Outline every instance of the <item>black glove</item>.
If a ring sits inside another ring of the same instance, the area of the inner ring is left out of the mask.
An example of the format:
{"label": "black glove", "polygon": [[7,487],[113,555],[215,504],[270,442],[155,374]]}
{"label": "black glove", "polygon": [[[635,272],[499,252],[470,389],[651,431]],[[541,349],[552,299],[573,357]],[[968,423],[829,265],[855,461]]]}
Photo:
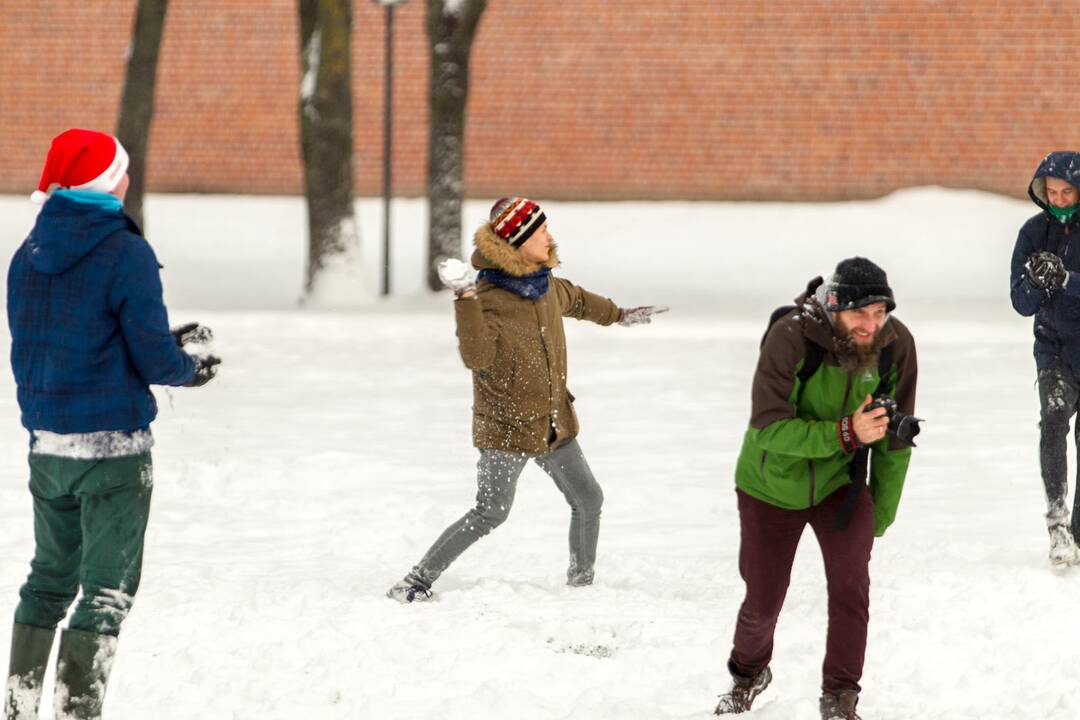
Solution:
{"label": "black glove", "polygon": [[1068,276],[1060,257],[1050,252],[1042,251],[1031,256],[1025,265],[1029,281],[1036,287],[1042,289],[1060,288],[1064,286]]}
{"label": "black glove", "polygon": [[1027,274],[1028,281],[1036,288],[1045,289],[1047,280],[1045,275],[1046,271],[1046,263],[1038,254],[1034,254],[1029,257],[1024,266]]}
{"label": "black glove", "polygon": [[193,379],[185,386],[190,387],[200,387],[206,384],[216,376],[217,368],[215,367],[221,363],[221,359],[212,355],[208,355],[202,356],[197,355],[192,356],[195,363],[195,373]]}
{"label": "black glove", "polygon": [[178,326],[170,329],[170,333],[173,335],[177,345],[182,347],[188,343],[203,344],[210,343],[213,339],[213,333],[209,327],[203,326],[195,322]]}

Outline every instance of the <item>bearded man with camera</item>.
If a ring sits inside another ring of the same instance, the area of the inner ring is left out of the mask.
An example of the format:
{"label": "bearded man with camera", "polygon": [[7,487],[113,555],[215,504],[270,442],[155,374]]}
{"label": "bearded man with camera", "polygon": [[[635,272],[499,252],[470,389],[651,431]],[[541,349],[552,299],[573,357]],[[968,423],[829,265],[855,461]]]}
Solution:
{"label": "bearded man with camera", "polygon": [[774,629],[783,604],[798,543],[807,524],[813,529],[822,551],[827,579],[828,630],[820,709],[823,720],[856,720],[869,617],[869,561],[874,538],[882,536],[895,518],[919,420],[913,417],[917,374],[915,343],[909,330],[891,314],[896,304],[884,271],[868,259],[857,257],[841,261],[828,281],[815,277],[793,307],[778,308],[765,335],[753,382],[751,416],[735,471],[741,534],[739,566],[747,591],[738,616],[728,668],[734,681],[731,690],[720,698],[715,715],[745,713],[770,681]]}

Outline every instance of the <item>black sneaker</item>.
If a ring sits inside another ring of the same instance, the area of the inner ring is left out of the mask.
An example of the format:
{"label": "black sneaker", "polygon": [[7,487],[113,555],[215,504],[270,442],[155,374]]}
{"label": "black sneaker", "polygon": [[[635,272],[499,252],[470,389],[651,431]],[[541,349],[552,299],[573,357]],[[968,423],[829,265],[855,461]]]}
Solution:
{"label": "black sneaker", "polygon": [[713,715],[739,714],[749,711],[755,698],[767,688],[772,678],[771,670],[767,667],[751,679],[733,675],[733,686],[729,692],[721,696]]}
{"label": "black sneaker", "polygon": [[567,585],[573,587],[583,587],[592,585],[594,578],[594,570],[581,571],[571,568],[567,574]]}
{"label": "black sneaker", "polygon": [[407,604],[415,602],[424,602],[430,600],[434,594],[429,589],[421,583],[408,577],[392,586],[387,593],[387,597],[403,604]]}
{"label": "black sneaker", "polygon": [[1053,567],[1060,567],[1078,564],[1080,560],[1080,553],[1068,527],[1062,523],[1049,528],[1050,542],[1049,558]]}

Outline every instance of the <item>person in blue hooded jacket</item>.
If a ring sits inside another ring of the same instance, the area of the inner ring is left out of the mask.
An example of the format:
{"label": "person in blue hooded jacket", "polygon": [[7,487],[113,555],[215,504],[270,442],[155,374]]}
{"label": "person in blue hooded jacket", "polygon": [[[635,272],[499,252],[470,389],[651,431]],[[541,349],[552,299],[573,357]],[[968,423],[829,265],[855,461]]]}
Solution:
{"label": "person in blue hooded jacket", "polygon": [[[1070,420],[1080,408],[1080,211],[1080,152],[1060,151],[1048,154],[1038,166],[1027,192],[1041,211],[1022,226],[1013,252],[1011,264],[1011,297],[1014,308],[1023,316],[1034,316],[1034,347],[1041,409],[1040,432],[1040,462],[1048,509],[1046,517],[1050,538],[1049,560],[1056,566],[1080,563],[1080,558],[1075,539],[1080,536],[1080,492],[1075,492],[1070,526],[1067,471],[1067,438]],[[1080,426],[1078,422],[1076,430],[1080,442]]]}
{"label": "person in blue hooded jacket", "polygon": [[201,386],[214,377],[219,360],[211,355],[191,356],[182,349],[184,342],[210,339],[209,330],[195,323],[170,331],[155,254],[134,222],[123,212],[128,155],[114,137],[94,131],[71,129],[53,139],[34,201],[44,203],[32,230],[11,261],[7,284],[11,355],[22,421],[30,435],[30,490],[33,496],[35,552],[15,613],[5,704],[6,720],[37,717],[45,671],[56,629],[81,589],[82,595],[61,635],[56,678],[56,717],[99,718],[118,633],[138,590],[152,487],[151,430],[158,409],[149,385]]}

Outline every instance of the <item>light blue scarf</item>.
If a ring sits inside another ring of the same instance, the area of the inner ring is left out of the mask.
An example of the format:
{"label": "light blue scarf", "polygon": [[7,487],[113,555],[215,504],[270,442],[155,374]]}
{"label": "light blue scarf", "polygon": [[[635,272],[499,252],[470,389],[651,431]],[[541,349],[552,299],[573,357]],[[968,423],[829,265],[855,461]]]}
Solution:
{"label": "light blue scarf", "polygon": [[123,203],[117,196],[110,194],[84,190],[58,189],[53,191],[52,196],[58,196],[78,203],[90,205],[109,211],[117,211],[119,212],[123,210]]}

